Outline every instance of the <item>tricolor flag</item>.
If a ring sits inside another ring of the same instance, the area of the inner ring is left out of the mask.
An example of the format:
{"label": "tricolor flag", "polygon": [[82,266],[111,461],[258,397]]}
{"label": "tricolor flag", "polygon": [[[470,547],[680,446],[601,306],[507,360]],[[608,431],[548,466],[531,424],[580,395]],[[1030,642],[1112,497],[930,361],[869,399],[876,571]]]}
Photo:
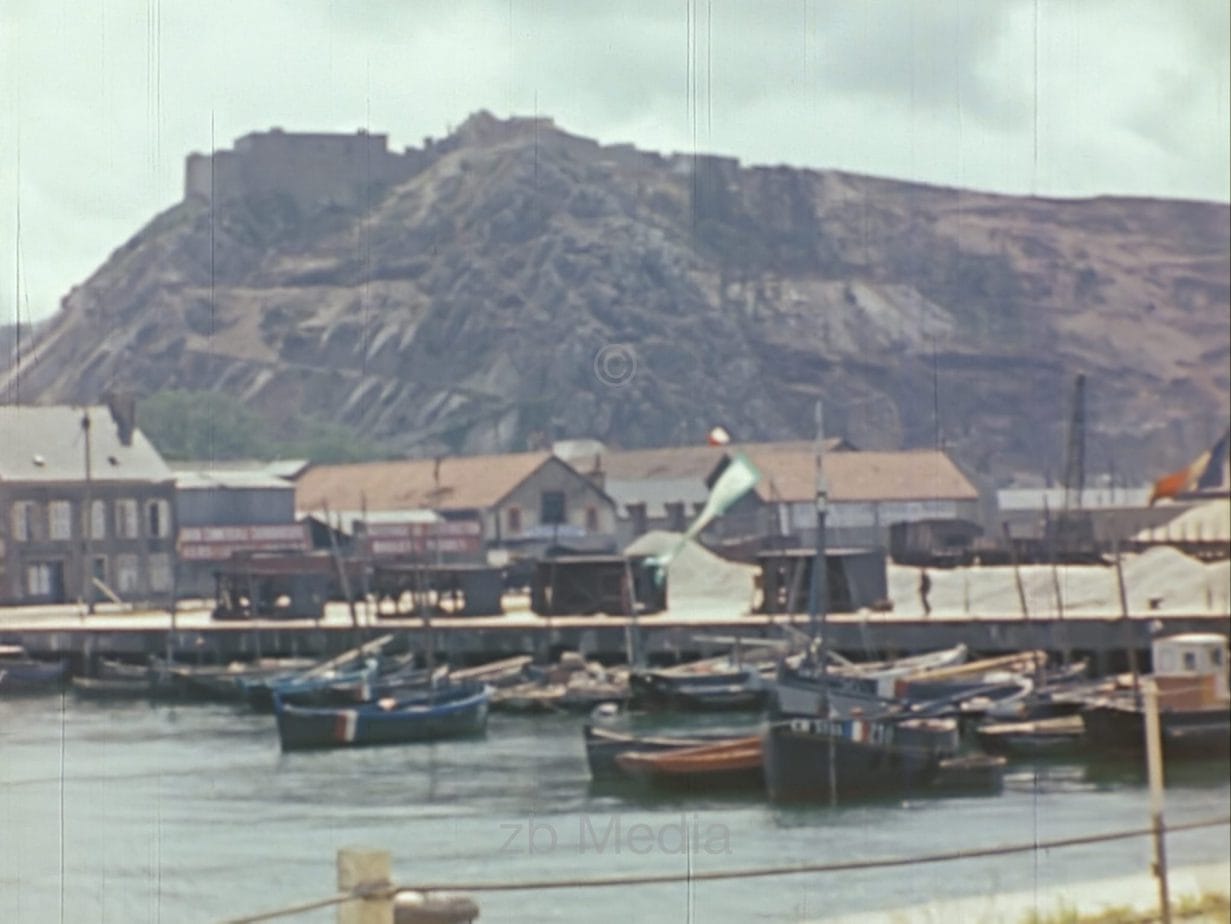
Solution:
{"label": "tricolor flag", "polygon": [[1165,475],[1155,481],[1149,504],[1153,505],[1156,501],[1198,491],[1210,491],[1227,485],[1228,449],[1231,433],[1230,429],[1214,446],[1202,453],[1187,467]]}
{"label": "tricolor flag", "polygon": [[705,506],[674,548],[668,553],[654,561],[660,569],[660,576],[669,566],[671,561],[687,543],[698,535],[715,519],[720,516],[745,494],[757,485],[761,477],[760,473],[742,452],[735,452],[730,456],[726,465],[712,486]]}

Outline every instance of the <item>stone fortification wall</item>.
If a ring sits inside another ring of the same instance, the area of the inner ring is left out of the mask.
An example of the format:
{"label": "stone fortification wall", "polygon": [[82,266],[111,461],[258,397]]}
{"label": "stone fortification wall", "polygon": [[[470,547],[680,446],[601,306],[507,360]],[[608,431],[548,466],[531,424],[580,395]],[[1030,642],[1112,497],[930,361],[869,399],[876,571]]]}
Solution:
{"label": "stone fortification wall", "polygon": [[233,150],[217,150],[211,155],[189,154],[185,168],[185,197],[220,202],[248,197],[279,193],[291,196],[301,208],[315,208],[328,205],[361,206],[373,189],[402,182],[423,168],[429,159],[426,153],[410,149],[400,154],[388,151],[386,135],[360,131],[354,134],[318,133],[288,133],[276,128],[268,132],[251,133],[236,140]]}

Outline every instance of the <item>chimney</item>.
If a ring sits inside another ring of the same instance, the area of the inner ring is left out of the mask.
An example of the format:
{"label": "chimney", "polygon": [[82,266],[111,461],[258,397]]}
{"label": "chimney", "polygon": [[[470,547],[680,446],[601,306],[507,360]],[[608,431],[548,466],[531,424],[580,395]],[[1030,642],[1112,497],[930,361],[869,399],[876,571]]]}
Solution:
{"label": "chimney", "polygon": [[104,398],[109,409],[117,430],[117,434],[121,445],[127,447],[132,445],[134,433],[136,428],[136,401],[134,393],[122,391],[112,391],[105,394]]}

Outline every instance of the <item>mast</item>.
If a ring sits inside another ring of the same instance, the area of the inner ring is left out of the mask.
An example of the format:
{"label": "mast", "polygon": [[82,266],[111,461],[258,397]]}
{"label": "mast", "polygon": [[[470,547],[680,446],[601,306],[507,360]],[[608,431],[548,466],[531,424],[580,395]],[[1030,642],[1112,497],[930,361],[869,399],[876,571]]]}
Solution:
{"label": "mast", "polygon": [[827,589],[825,529],[828,501],[828,495],[823,466],[823,449],[824,435],[822,402],[818,400],[815,406],[816,434],[814,448],[815,478],[816,540],[809,592],[809,629],[813,643],[820,639],[820,671],[826,706],[828,701],[827,679],[828,659],[828,638],[826,625],[827,607]]}

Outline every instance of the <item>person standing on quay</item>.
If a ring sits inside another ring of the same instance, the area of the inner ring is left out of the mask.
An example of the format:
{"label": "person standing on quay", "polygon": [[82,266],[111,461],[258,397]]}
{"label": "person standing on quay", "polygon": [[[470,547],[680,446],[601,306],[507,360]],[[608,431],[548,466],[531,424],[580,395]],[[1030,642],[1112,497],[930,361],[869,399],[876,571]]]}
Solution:
{"label": "person standing on quay", "polygon": [[931,580],[926,569],[922,569],[919,584],[919,594],[924,613],[925,618],[930,617],[931,609],[928,597],[931,587]]}

